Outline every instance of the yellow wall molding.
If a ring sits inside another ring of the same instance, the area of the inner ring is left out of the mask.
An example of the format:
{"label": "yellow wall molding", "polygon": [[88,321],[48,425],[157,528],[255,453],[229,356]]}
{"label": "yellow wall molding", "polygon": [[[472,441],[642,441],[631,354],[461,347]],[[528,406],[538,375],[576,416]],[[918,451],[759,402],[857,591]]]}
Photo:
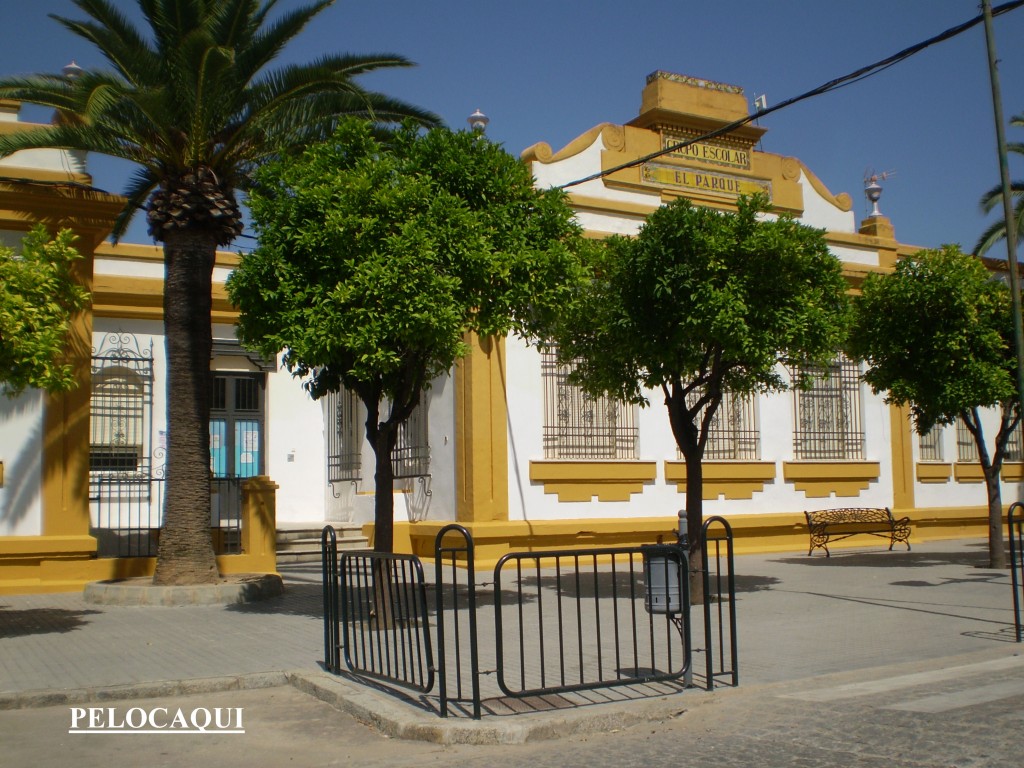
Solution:
{"label": "yellow wall molding", "polygon": [[530,162],[534,161],[547,164],[561,161],[579,154],[594,144],[598,136],[602,137],[606,147],[617,149],[623,145],[623,127],[606,121],[594,127],[574,139],[555,153],[547,142],[539,142],[523,150],[520,156],[523,161]]}
{"label": "yellow wall molding", "polygon": [[[1001,468],[1001,477],[1003,481],[1010,482],[1020,482],[1024,481],[1024,463],[1020,462],[1004,462]],[[0,479],[2,479],[2,473],[0,473]]]}
{"label": "yellow wall molding", "polygon": [[[702,465],[702,499],[707,500],[714,500],[722,496],[730,500],[751,499],[754,492],[763,491],[765,484],[776,477],[776,462],[760,461],[704,461]],[[684,493],[687,474],[685,461],[666,461],[664,470],[666,482],[676,482],[678,493]]]}
{"label": "yellow wall molding", "polygon": [[810,498],[826,498],[834,494],[838,497],[855,497],[868,488],[871,482],[877,481],[880,475],[880,464],[876,461],[795,461],[783,463],[783,474],[785,481],[793,483],[796,489],[803,492]]}
{"label": "yellow wall molding", "polygon": [[953,467],[955,480],[959,483],[970,484],[981,483],[985,483],[984,473],[980,463],[976,463],[956,462]]}
{"label": "yellow wall molding", "polygon": [[852,198],[848,193],[844,192],[837,194],[833,194],[819,178],[805,165],[800,161],[798,161],[802,172],[805,176],[813,189],[823,198],[841,211],[847,212],[852,210],[853,204]]}
{"label": "yellow wall molding", "polygon": [[[125,243],[121,242],[116,244],[105,242],[97,246],[95,253],[97,257],[159,263],[163,264],[164,258],[163,246]],[[216,251],[215,267],[224,268],[233,268],[239,265],[240,259],[239,254],[226,251]]]}
{"label": "yellow wall molding", "polygon": [[654,203],[648,205],[618,200],[612,200],[574,194],[569,194],[569,201],[574,209],[624,216],[646,217],[658,209],[661,205]]}
{"label": "yellow wall molding", "polygon": [[[95,316],[158,320],[163,318],[163,280],[156,278],[134,277],[101,274],[95,277],[93,292],[93,311]],[[239,313],[229,301],[223,284],[215,283],[212,290],[212,323],[235,324]]]}
{"label": "yellow wall molding", "polygon": [[916,478],[919,482],[926,483],[944,483],[948,482],[951,476],[953,464],[946,462],[918,462],[916,465]]}
{"label": "yellow wall molding", "polygon": [[560,502],[590,501],[594,496],[600,501],[628,501],[633,493],[641,493],[645,483],[653,482],[656,477],[656,461],[583,461],[558,460],[554,461],[530,461],[530,480],[544,484],[545,493],[557,494]]}

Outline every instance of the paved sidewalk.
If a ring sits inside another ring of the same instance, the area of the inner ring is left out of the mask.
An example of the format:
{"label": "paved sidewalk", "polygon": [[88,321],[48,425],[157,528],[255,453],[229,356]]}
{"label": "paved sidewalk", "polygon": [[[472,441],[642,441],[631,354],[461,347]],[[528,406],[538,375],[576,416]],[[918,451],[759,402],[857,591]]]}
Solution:
{"label": "paved sidewalk", "polygon": [[[324,656],[319,565],[282,566],[287,592],[282,596],[246,606],[153,608],[86,605],[80,594],[0,596],[0,710],[105,700],[155,698],[287,685],[309,692],[389,734],[438,742],[511,743],[554,734],[604,730],[646,718],[662,719],[709,696],[700,690],[566,711],[499,717],[442,719],[374,689],[323,673],[318,663]],[[1014,655],[1022,649],[1014,641],[1010,572],[986,569],[987,544],[979,540],[916,543],[912,552],[890,551],[869,544],[857,550],[837,550],[830,559],[798,553],[736,557],[740,690],[767,684],[811,684],[810,678],[839,672],[854,679],[884,665],[907,670],[941,667],[946,657],[988,659]],[[699,615],[694,611],[694,645],[702,645]]]}

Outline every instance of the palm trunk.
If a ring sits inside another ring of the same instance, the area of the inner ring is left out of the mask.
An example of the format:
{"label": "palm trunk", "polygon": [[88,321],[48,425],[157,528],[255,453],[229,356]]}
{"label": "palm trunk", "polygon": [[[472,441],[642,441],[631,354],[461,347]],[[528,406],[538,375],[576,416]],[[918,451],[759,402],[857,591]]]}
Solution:
{"label": "palm trunk", "polygon": [[165,246],[164,326],[167,366],[167,463],[164,525],[161,533],[154,583],[163,585],[212,583],[218,579],[218,571],[210,527],[210,492],[209,437],[212,277],[217,238],[209,232],[178,230],[166,233]]}

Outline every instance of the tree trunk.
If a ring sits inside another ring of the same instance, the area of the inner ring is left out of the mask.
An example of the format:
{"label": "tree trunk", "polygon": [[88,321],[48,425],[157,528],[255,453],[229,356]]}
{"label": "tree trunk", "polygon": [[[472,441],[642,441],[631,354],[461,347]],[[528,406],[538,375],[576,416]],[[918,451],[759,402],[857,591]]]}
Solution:
{"label": "tree trunk", "polygon": [[700,605],[704,602],[703,575],[704,565],[703,561],[702,534],[703,523],[702,494],[703,481],[702,476],[702,463],[700,455],[694,456],[684,452],[687,476],[686,481],[686,533],[688,546],[691,605]]}
{"label": "tree trunk", "polygon": [[1000,479],[1000,467],[983,465],[988,502],[988,519],[989,567],[995,569],[1006,569],[1007,565],[1003,532],[1003,512],[1001,500]]}
{"label": "tree trunk", "polygon": [[212,541],[211,524],[209,430],[210,364],[212,349],[211,312],[212,273],[216,250],[216,237],[210,233],[177,230],[166,233],[165,244],[164,326],[167,368],[167,453],[164,525],[160,537],[154,584],[163,585],[212,583],[219,578]]}
{"label": "tree trunk", "polygon": [[[373,448],[375,456],[375,507],[374,552],[391,554],[394,550],[394,495],[393,491],[394,475],[392,456],[397,437],[398,424],[389,421],[378,425],[373,436]],[[393,595],[394,586],[388,559],[379,559],[374,562],[373,577],[373,605],[374,627],[378,629],[389,629],[394,626]]]}
{"label": "tree trunk", "polygon": [[666,392],[666,404],[673,433],[678,447],[684,457],[686,468],[686,495],[685,506],[686,526],[685,531],[688,549],[690,597],[691,605],[703,604],[703,555],[701,543],[703,522],[702,471],[702,448],[699,440],[700,432],[692,417],[688,412],[684,395],[680,386],[674,385],[671,392]]}
{"label": "tree trunk", "polygon": [[373,439],[373,448],[375,456],[375,509],[374,552],[392,553],[394,549],[393,527],[394,515],[394,497],[393,490],[394,474],[392,462],[392,454],[397,436],[397,424],[384,423],[379,426]]}

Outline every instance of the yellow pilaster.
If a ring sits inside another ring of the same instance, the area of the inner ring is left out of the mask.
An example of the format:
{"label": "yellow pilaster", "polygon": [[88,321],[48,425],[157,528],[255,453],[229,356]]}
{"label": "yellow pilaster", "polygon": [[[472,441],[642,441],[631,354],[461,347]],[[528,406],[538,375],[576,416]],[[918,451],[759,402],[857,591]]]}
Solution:
{"label": "yellow pilaster", "polygon": [[909,408],[905,406],[889,405],[891,432],[892,471],[893,493],[893,510],[909,510],[914,508],[915,504],[914,484],[915,480],[915,473],[913,460],[912,443],[914,433],[911,424]]}
{"label": "yellow pilaster", "polygon": [[[87,536],[89,531],[88,490],[90,370],[92,325],[92,309],[88,308],[73,320],[68,336],[67,357],[74,368],[77,386],[65,395],[47,396],[44,402],[44,419],[42,499],[43,503],[42,536]],[[93,287],[93,261],[95,249],[111,231],[116,217],[125,204],[123,198],[78,186],[27,184],[17,180],[0,178],[0,228],[27,231],[42,222],[52,234],[63,228],[71,229],[77,236],[74,246],[84,258],[72,265],[76,279],[91,292]]]}
{"label": "yellow pilaster", "polygon": [[456,509],[457,521],[464,523],[498,521],[507,521],[509,516],[508,497],[507,406],[505,383],[505,342],[503,338],[480,338],[472,334],[466,339],[470,346],[470,353],[457,363],[455,371],[456,469],[457,496]]}

